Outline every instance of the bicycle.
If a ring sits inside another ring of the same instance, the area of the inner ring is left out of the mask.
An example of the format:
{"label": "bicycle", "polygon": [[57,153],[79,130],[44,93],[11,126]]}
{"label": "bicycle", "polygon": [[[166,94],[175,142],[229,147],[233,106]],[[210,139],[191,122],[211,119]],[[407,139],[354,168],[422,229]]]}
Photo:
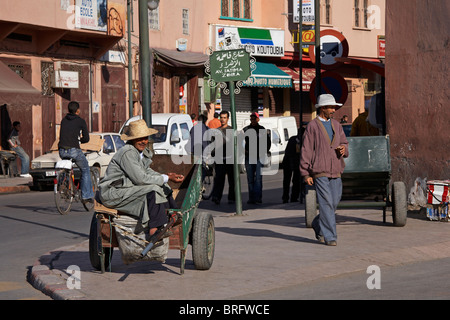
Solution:
{"label": "bicycle", "polygon": [[[77,184],[75,183],[73,167],[74,162],[71,160],[59,160],[54,168],[61,169],[57,172],[57,176],[54,181],[54,191],[55,203],[58,211],[61,215],[65,215],[70,211],[73,201],[81,201],[81,197],[80,180]],[[96,167],[90,167],[90,174],[94,195],[98,188],[99,175],[99,169]],[[88,202],[82,204],[87,211],[92,211],[94,207],[94,203]]]}

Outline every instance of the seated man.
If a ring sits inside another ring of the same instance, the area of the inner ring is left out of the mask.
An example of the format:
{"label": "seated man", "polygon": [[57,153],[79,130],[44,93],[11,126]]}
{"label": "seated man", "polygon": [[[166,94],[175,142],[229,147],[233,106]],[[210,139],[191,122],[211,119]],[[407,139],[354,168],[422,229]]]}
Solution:
{"label": "seated man", "polygon": [[134,217],[138,219],[143,228],[150,228],[149,234],[152,235],[162,226],[168,222],[168,218],[165,209],[177,207],[172,196],[172,190],[167,183],[170,180],[174,182],[181,182],[185,177],[174,173],[162,174],[156,172],[150,168],[152,153],[148,147],[149,136],[159,131],[147,127],[145,120],[139,120],[130,123],[128,132],[121,135],[121,139],[127,141],[127,144],[120,149],[113,157],[108,167],[104,178],[100,181],[99,188],[99,196],[102,204],[109,208],[113,208]]}

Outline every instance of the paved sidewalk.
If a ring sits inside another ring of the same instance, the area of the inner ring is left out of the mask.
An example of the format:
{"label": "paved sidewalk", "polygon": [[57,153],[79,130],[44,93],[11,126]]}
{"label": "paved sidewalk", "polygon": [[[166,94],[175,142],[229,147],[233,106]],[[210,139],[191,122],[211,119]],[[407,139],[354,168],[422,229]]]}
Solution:
{"label": "paved sidewalk", "polygon": [[[391,266],[450,257],[450,224],[441,222],[431,222],[418,213],[410,213],[405,228],[392,227],[392,219],[388,216],[388,224],[382,224],[382,210],[376,209],[338,210],[338,246],[332,247],[319,244],[314,238],[314,231],[305,227],[303,211],[299,202],[268,206],[254,206],[239,216],[221,213],[207,208],[214,216],[216,236],[216,245],[214,261],[211,269],[207,271],[195,270],[191,256],[191,247],[188,248],[185,275],[180,275],[179,252],[171,249],[165,263],[149,261],[126,265],[122,262],[119,250],[115,248],[112,263],[112,271],[104,273],[94,270],[89,262],[88,240],[69,247],[57,248],[51,252],[42,255],[32,268],[30,281],[33,286],[55,299],[94,300],[154,300],[189,299],[208,300],[243,299],[247,296],[319,279],[355,272],[365,272],[370,265],[377,265],[381,268]],[[67,280],[70,275],[65,271],[72,265],[80,267],[80,289],[68,289]]]}
{"label": "paved sidewalk", "polygon": [[9,177],[4,178],[6,177],[4,175],[0,175],[0,194],[5,193],[11,193],[28,192],[32,186],[33,184],[33,180],[30,176],[30,178],[14,177],[13,178]]}

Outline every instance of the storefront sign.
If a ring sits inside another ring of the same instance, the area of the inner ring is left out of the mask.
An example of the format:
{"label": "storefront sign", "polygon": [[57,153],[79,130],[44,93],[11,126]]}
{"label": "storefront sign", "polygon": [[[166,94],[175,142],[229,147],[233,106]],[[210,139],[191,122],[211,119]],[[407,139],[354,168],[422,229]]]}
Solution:
{"label": "storefront sign", "polygon": [[78,72],[74,71],[55,70],[52,79],[52,87],[57,88],[79,88],[79,76]]}
{"label": "storefront sign", "polygon": [[386,42],[385,40],[385,36],[383,36],[379,35],[377,39],[378,45],[378,58],[385,58],[385,46]]}
{"label": "storefront sign", "polygon": [[87,29],[107,32],[107,0],[75,0],[75,28]]}
{"label": "storefront sign", "polygon": [[[303,23],[314,23],[315,17],[315,0],[302,0],[302,19]],[[299,23],[300,17],[300,0],[293,0],[293,6],[294,10],[293,19],[293,23]]]}
{"label": "storefront sign", "polygon": [[272,29],[249,28],[228,26],[221,26],[215,25],[215,50],[228,50],[246,48],[253,56],[284,57],[284,30]]}

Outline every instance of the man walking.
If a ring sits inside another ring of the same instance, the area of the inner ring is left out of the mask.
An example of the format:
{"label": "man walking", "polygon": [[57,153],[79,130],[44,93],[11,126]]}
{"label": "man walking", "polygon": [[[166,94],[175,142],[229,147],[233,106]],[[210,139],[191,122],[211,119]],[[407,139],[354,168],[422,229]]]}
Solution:
{"label": "man walking", "polygon": [[59,141],[58,146],[59,150],[59,154],[62,159],[73,159],[78,167],[81,171],[81,178],[80,183],[81,185],[82,203],[93,202],[94,194],[90,176],[90,170],[88,162],[83,152],[80,147],[80,143],[86,143],[90,141],[89,132],[85,120],[79,117],[80,111],[79,103],[75,101],[71,101],[68,105],[68,109],[69,113],[62,119],[61,124]]}
{"label": "man walking", "polygon": [[312,225],[317,239],[322,243],[333,246],[337,246],[337,237],[335,213],[342,194],[342,187],[341,174],[343,173],[345,165],[343,158],[348,157],[348,142],[342,127],[338,121],[332,119],[333,114],[342,104],[336,103],[335,98],[329,94],[321,94],[316,105],[318,116],[308,124],[303,139],[300,164],[300,172],[308,186],[315,186],[319,208],[319,215],[313,220]]}

